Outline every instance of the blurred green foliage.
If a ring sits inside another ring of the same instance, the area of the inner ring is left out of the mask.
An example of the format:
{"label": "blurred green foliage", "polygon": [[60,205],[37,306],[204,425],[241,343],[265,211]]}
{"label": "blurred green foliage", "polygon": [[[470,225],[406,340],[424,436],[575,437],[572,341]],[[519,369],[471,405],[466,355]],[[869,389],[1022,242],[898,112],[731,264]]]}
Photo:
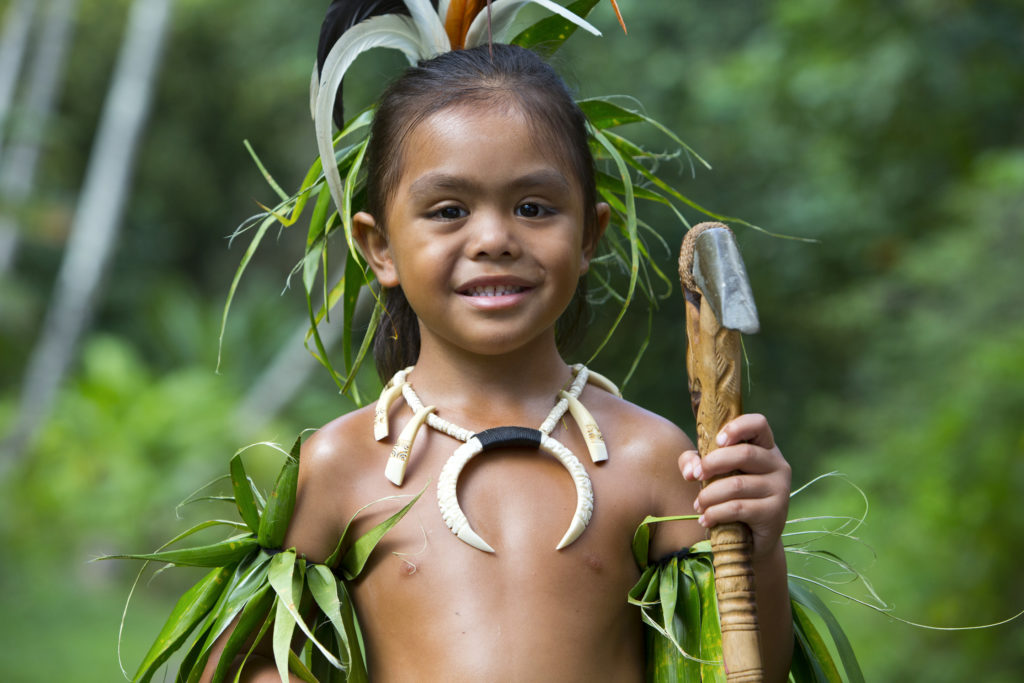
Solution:
{"label": "blurred green foliage", "polygon": [[[1020,285],[1024,204],[1024,5],[1008,1],[904,0],[876,6],[847,0],[781,0],[757,4],[672,0],[621,3],[631,34],[623,36],[604,2],[593,15],[606,37],[577,36],[554,61],[582,95],[631,95],[711,161],[715,171],[693,173],[683,158],[673,170],[685,192],[710,208],[741,217],[774,232],[819,240],[815,244],[738,230],[761,310],[763,333],[746,341],[751,387],[747,408],[767,413],[800,483],[826,470],[841,470],[866,491],[872,508],[861,535],[865,569],[897,617],[947,627],[997,621],[1024,607],[1017,557],[1024,551],[1024,520],[1014,503],[1024,484],[1024,301]],[[173,504],[224,471],[236,448],[265,437],[283,442],[347,409],[320,370],[282,416],[255,427],[235,415],[241,398],[301,323],[302,300],[285,288],[285,276],[303,245],[286,241],[258,257],[231,317],[221,374],[215,374],[220,308],[242,249],[224,237],[272,196],[241,145],[248,138],[282,185],[295,185],[314,152],[305,93],[323,4],[178,0],[156,105],[139,162],[124,235],[92,333],[53,416],[30,454],[2,481],[0,586],[5,596],[0,678],[16,681],[57,680],[62,666],[86,672],[74,680],[115,681],[116,621],[132,568],[84,561],[104,552],[148,549],[180,527]],[[127,0],[82,0],[66,86],[46,143],[42,186],[23,214],[26,228],[16,269],[0,286],[0,428],[12,412],[22,367],[42,318],[127,9]],[[907,626],[858,606],[840,607],[870,681],[1016,681],[1024,667],[1024,630],[1017,624],[974,632],[938,632]],[[693,425],[683,387],[681,301],[674,293],[655,317],[649,349],[626,395],[685,425]],[[370,55],[345,84],[354,112],[400,62],[391,56]],[[794,501],[794,513],[857,510],[858,496],[842,485],[820,484]],[[595,365],[620,379],[647,323],[639,314]],[[142,602],[136,628],[152,634],[159,606]],[[158,579],[147,594],[166,597],[176,588]],[[664,253],[665,270],[672,273],[674,254]]]}

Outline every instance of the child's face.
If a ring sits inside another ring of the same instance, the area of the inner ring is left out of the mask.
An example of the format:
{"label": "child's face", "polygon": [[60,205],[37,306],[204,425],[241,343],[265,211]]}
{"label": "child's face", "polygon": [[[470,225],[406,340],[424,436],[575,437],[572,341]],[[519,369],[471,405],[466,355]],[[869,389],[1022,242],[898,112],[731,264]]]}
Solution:
{"label": "child's face", "polygon": [[438,341],[476,354],[506,354],[538,340],[554,339],[554,324],[570,301],[608,216],[607,206],[599,206],[599,228],[585,244],[582,189],[553,151],[538,149],[528,121],[516,111],[462,106],[442,110],[416,125],[403,145],[402,174],[388,204],[385,237],[373,230],[374,218],[366,214],[356,215],[356,227],[362,247],[383,286],[401,285],[419,319],[424,343],[431,334]]}

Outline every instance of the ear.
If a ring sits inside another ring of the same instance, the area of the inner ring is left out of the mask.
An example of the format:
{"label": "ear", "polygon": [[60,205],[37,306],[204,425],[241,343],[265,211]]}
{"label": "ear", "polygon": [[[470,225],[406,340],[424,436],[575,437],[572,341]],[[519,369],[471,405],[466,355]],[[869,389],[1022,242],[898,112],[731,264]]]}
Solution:
{"label": "ear", "polygon": [[587,272],[589,268],[589,264],[596,250],[597,246],[607,227],[610,219],[610,207],[606,202],[601,202],[596,205],[596,221],[595,228],[590,235],[585,235],[581,251],[580,273],[583,274]]}
{"label": "ear", "polygon": [[353,235],[362,254],[375,274],[377,279],[383,287],[393,287],[399,284],[397,273],[387,239],[382,230],[378,229],[375,218],[367,212],[359,212],[353,215],[352,223]]}

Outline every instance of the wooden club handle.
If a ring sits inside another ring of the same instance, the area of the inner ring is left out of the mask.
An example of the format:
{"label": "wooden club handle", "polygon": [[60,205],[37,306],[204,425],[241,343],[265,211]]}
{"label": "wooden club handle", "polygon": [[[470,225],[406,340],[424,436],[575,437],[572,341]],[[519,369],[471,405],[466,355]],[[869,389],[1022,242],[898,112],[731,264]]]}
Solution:
{"label": "wooden club handle", "polygon": [[[696,413],[698,450],[702,458],[716,448],[715,437],[725,424],[741,414],[741,348],[739,332],[721,327],[710,305],[702,305],[699,294],[686,290],[687,362],[691,399]],[[743,523],[728,523],[711,528],[710,536],[723,641],[723,652],[728,683],[758,683],[764,680],[760,648],[752,563],[752,536],[749,528]]]}

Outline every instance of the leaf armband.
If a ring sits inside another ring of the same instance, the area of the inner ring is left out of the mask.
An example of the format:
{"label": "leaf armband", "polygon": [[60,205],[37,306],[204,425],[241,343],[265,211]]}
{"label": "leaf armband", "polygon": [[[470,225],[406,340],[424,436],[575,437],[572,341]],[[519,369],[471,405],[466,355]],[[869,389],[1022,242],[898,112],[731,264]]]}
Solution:
{"label": "leaf armband", "polygon": [[[675,683],[680,681],[700,683],[725,683],[721,633],[710,542],[704,541],[662,562],[650,563],[646,561],[649,536],[648,526],[653,523],[686,518],[646,518],[637,532],[633,551],[643,574],[628,594],[628,601],[639,607],[646,629],[646,680],[650,683]],[[835,617],[821,599],[804,585],[800,578],[791,575],[789,582],[795,640],[790,679],[795,683],[822,683],[863,682],[863,677],[851,645]],[[819,628],[818,623],[826,625],[824,631]]]}
{"label": "leaf armband", "polygon": [[[404,516],[421,495],[422,491],[399,511],[351,544],[343,557],[339,550],[346,545],[344,535],[326,564],[310,563],[291,549],[281,548],[295,505],[300,440],[296,441],[290,453],[279,449],[286,457],[272,492],[265,500],[247,474],[238,452],[229,464],[234,503],[243,522],[212,520],[191,527],[154,553],[107,556],[99,559],[134,559],[177,566],[204,566],[212,569],[179,599],[132,679],[142,683],[150,680],[176,652],[183,651],[175,680],[196,682],[207,668],[213,645],[235,624],[226,641],[212,680],[216,682],[233,680],[236,661],[243,667],[259,641],[268,637],[272,643],[274,660],[283,681],[291,674],[304,681],[357,683],[368,680],[359,625],[346,582],[358,576],[380,538]],[[193,534],[217,525],[245,531],[218,543],[178,549],[166,549]],[[297,627],[310,645],[296,652],[291,645]]]}

